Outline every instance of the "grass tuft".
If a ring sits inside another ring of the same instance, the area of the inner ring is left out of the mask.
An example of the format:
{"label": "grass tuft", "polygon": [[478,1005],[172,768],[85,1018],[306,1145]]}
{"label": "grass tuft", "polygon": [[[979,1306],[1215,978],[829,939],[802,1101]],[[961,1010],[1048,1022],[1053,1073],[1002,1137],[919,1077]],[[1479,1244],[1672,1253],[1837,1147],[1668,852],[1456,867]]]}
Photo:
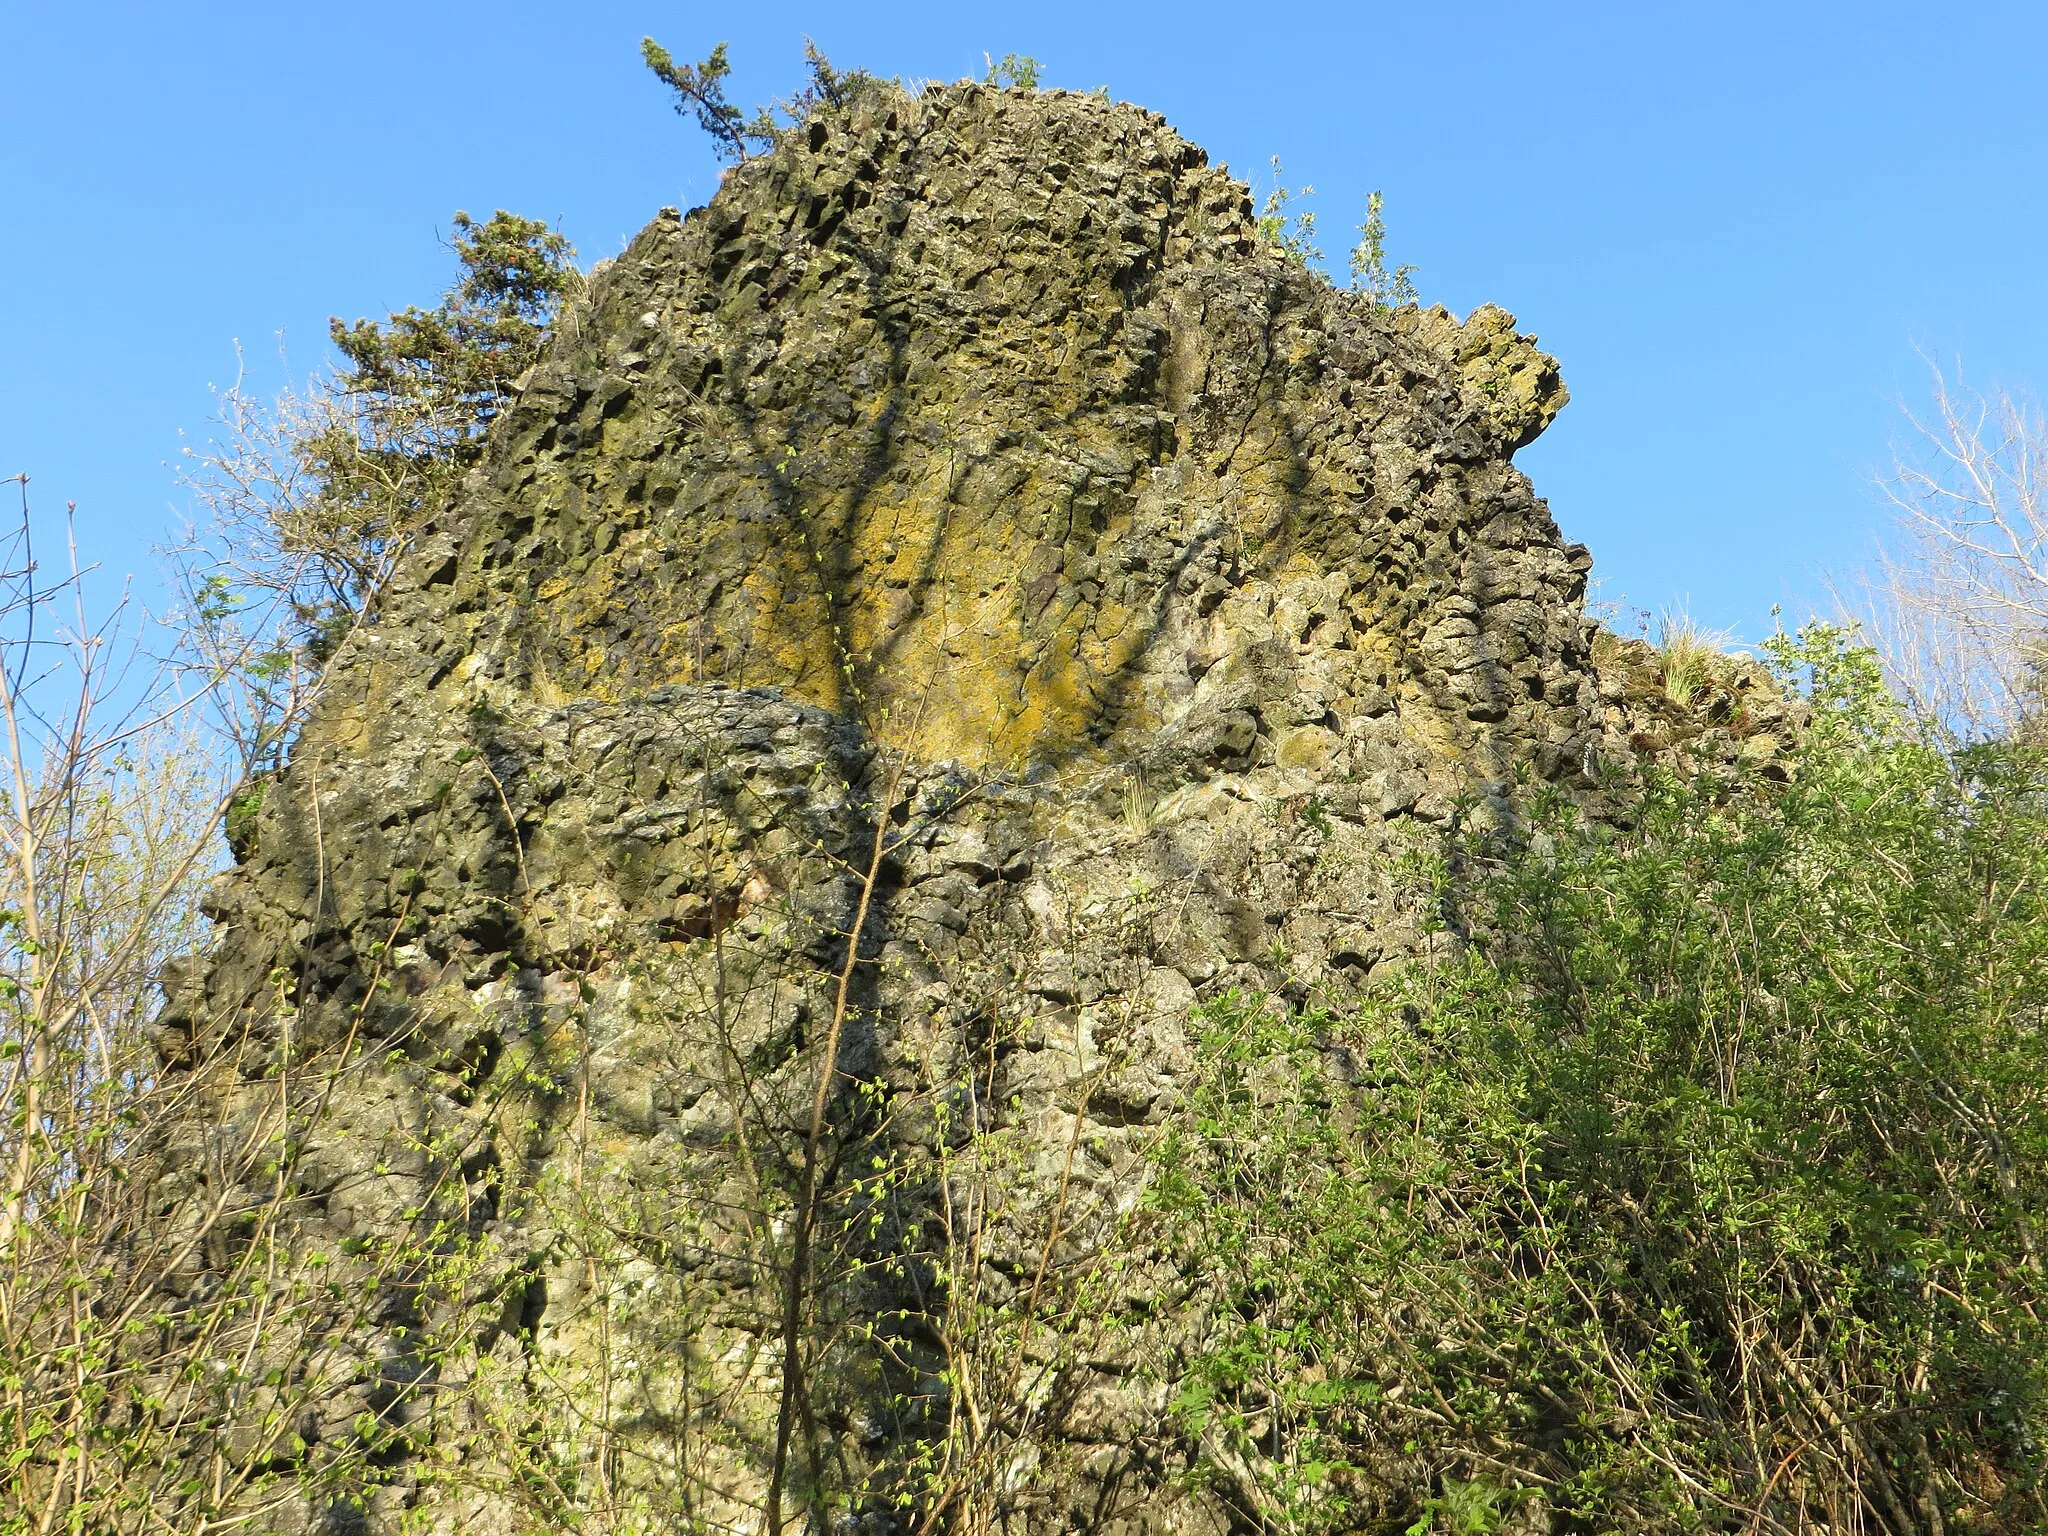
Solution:
{"label": "grass tuft", "polygon": [[1699,693],[1719,680],[1731,639],[1727,631],[1707,629],[1682,609],[1668,613],[1659,620],[1656,645],[1665,694],[1675,705],[1690,706]]}

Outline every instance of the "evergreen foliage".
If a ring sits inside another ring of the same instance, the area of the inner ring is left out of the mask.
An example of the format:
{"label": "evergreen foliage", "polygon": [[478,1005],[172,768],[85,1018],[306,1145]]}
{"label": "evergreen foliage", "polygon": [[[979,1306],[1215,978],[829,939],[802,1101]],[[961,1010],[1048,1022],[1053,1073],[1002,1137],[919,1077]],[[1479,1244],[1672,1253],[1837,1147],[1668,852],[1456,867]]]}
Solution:
{"label": "evergreen foliage", "polygon": [[331,320],[330,336],[346,363],[336,382],[344,406],[295,445],[312,483],[301,527],[283,529],[320,553],[339,579],[325,604],[307,617],[317,624],[349,619],[371,599],[391,561],[480,454],[485,432],[514,391],[516,379],[537,361],[555,313],[582,282],[568,240],[545,223],[500,210],[482,224],[460,211],[453,218],[453,243],[458,277],[431,310],[409,306],[384,322]]}
{"label": "evergreen foliage", "polygon": [[330,334],[343,366],[270,404],[252,400],[237,387],[221,397],[221,436],[193,454],[187,481],[206,519],[176,554],[196,640],[216,673],[232,672],[252,682],[262,715],[305,677],[300,662],[318,663],[371,608],[394,563],[481,453],[484,434],[515,391],[519,377],[537,361],[555,316],[583,282],[568,241],[545,223],[500,210],[483,222],[459,211],[452,220],[457,276],[433,308],[408,307],[382,322],[331,320]]}
{"label": "evergreen foliage", "polygon": [[[730,72],[726,43],[722,41],[698,64],[680,64],[652,37],[642,38],[642,59],[653,74],[676,94],[674,108],[678,115],[692,116],[712,139],[719,158],[739,164],[773,148],[786,127],[806,122],[817,109],[841,109],[883,82],[865,70],[838,71],[811,39],[805,39],[807,82],[794,96],[776,101],[774,108],[757,107],[750,118],[727,98],[724,85]],[[778,111],[788,123],[777,123]],[[1005,67],[1017,56],[1006,56]]]}
{"label": "evergreen foliage", "polygon": [[515,379],[535,362],[556,311],[581,283],[567,239],[544,222],[499,210],[481,224],[462,211],[454,214],[452,246],[460,272],[439,303],[429,311],[409,306],[383,323],[330,321],[331,339],[347,361],[343,386],[381,415],[401,411],[429,421],[433,435],[411,451],[465,467],[474,461],[482,436],[513,389]]}
{"label": "evergreen foliage", "polygon": [[794,96],[778,102],[778,106],[793,124],[805,121],[818,109],[843,109],[883,82],[865,69],[838,71],[811,39],[806,38],[804,49],[808,81]]}
{"label": "evergreen foliage", "polygon": [[758,109],[752,120],[726,98],[724,86],[730,71],[726,43],[722,41],[698,64],[677,64],[670,53],[649,36],[642,39],[642,57],[649,70],[676,93],[675,109],[678,115],[692,115],[711,138],[721,158],[744,163],[754,152],[772,148],[776,131],[765,110]]}

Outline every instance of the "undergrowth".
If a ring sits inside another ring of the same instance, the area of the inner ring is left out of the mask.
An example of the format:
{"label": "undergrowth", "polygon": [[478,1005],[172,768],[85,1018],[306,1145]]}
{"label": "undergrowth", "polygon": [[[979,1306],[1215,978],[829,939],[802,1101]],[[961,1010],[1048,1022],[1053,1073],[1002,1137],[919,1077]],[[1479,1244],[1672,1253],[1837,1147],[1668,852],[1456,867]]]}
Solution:
{"label": "undergrowth", "polygon": [[1628,831],[1590,825],[1550,798],[1511,851],[1474,839],[1452,847],[1442,870],[1443,922],[1466,938],[1458,958],[1378,988],[1355,1012],[1290,1012],[1264,997],[1233,996],[1200,1012],[1202,1075],[1181,1126],[1159,1146],[1151,1199],[1212,1285],[1204,1344],[1174,1403],[1211,1476],[1269,1528],[1296,1531],[2018,1531],[2044,1528],[2041,1429],[2048,1396],[2039,1233],[2047,1153],[2048,757],[2010,745],[1937,751],[1891,707],[1870,656],[1819,627],[1769,648],[1781,678],[1810,697],[1815,715],[1786,789],[1707,780],[1653,784]]}

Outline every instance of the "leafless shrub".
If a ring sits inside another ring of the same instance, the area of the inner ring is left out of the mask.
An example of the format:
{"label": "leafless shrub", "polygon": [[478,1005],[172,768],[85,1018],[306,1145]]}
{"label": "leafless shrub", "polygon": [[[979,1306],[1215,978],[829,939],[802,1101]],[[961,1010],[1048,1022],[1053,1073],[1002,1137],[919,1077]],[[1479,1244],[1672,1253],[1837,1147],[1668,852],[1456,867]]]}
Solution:
{"label": "leafless shrub", "polygon": [[[327,1384],[309,1367],[335,1317],[316,1275],[320,1261],[295,1238],[285,1150],[344,1063],[306,1070],[289,1057],[259,1071],[230,1048],[214,1053],[214,1074],[166,1071],[155,1035],[166,965],[201,942],[198,894],[218,855],[222,817],[252,763],[205,721],[249,662],[246,653],[172,665],[152,661],[151,630],[122,606],[96,617],[75,547],[53,578],[38,557],[24,479],[18,520],[0,536],[0,1105],[0,1531],[195,1529],[306,1493],[275,1470],[302,1449],[303,1406]],[[198,1102],[223,1075],[253,1081],[232,1124],[206,1115]],[[260,748],[293,722],[272,708],[250,741]],[[209,1177],[180,1185],[176,1170],[198,1157]]]}
{"label": "leafless shrub", "polygon": [[1926,413],[1907,412],[1915,441],[1899,452],[1883,489],[1896,515],[1895,536],[1882,547],[1870,570],[1837,594],[1880,653],[1893,686],[1917,714],[1960,739],[2001,736],[2036,728],[2041,718],[2044,664],[2048,664],[2048,425],[2038,405],[2017,391],[1971,389],[1960,374],[1931,364],[1932,401]]}

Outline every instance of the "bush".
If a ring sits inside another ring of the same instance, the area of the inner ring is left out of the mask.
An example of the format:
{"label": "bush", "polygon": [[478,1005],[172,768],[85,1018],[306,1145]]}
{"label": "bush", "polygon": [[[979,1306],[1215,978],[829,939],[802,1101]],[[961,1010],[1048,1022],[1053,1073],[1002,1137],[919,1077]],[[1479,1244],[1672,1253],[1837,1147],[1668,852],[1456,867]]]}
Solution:
{"label": "bush", "polygon": [[1178,1403],[1216,1468],[1289,1529],[1490,1529],[1539,1500],[1583,1530],[2038,1530],[2043,1414],[2048,1405],[2039,1231],[2047,1163],[2048,756],[2008,743],[1948,755],[1925,742],[1888,701],[1871,656],[1818,627],[1772,649],[1781,676],[1810,695],[1815,717],[1789,788],[1710,781],[1653,785],[1632,830],[1591,827],[1551,800],[1517,851],[1467,841],[1444,864],[1444,921],[1470,938],[1462,959],[1379,989],[1356,1014],[1289,1016],[1244,997],[1202,1015],[1207,1069],[1183,1129],[1162,1147],[1155,1196],[1207,1273],[1226,1276],[1207,1346]]}

